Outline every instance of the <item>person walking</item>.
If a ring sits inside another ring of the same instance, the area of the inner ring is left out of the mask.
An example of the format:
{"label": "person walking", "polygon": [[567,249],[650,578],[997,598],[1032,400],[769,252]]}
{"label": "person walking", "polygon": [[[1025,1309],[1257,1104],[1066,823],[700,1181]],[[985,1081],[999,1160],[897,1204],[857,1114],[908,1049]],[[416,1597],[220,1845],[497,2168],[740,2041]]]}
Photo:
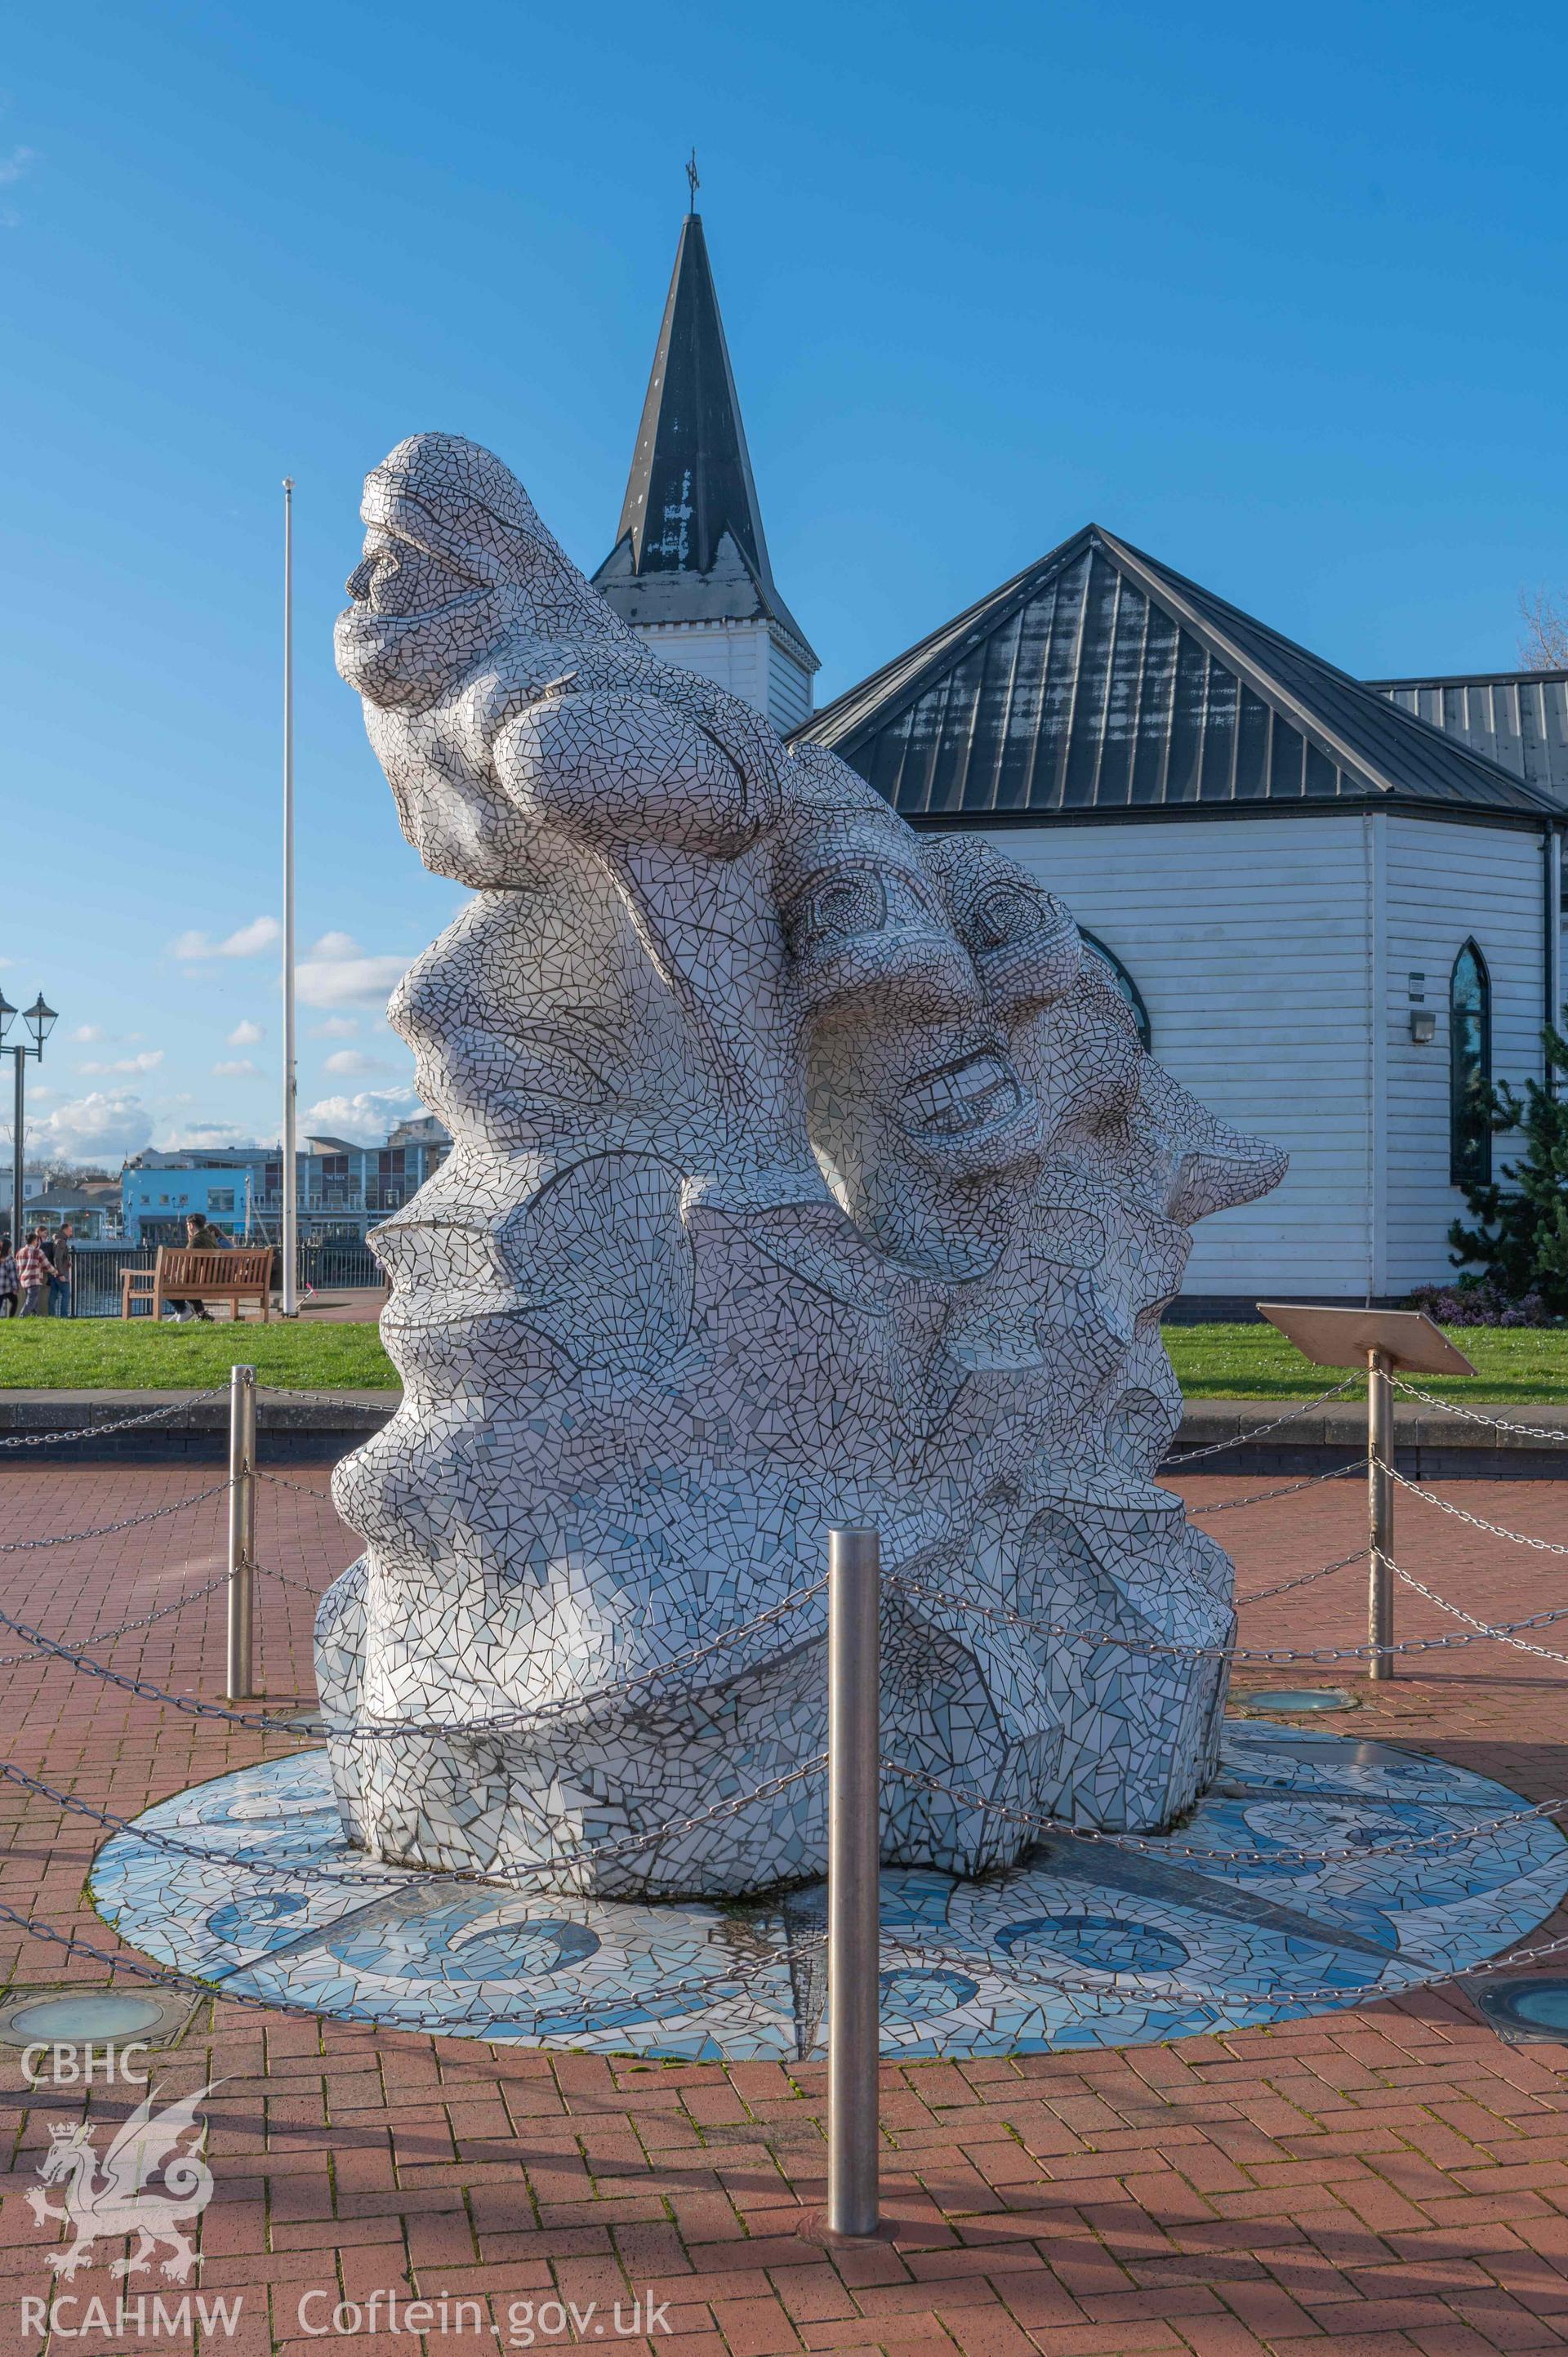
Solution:
{"label": "person walking", "polygon": [[[200,1213],[193,1212],[187,1215],[187,1234],[185,1250],[226,1251],[231,1248],[229,1240]],[[200,1299],[192,1300],[167,1298],[165,1305],[174,1315],[177,1321],[190,1316],[203,1322],[214,1322]]]}
{"label": "person walking", "polygon": [[51,1274],[48,1280],[48,1315],[65,1318],[70,1314],[73,1271],[73,1224],[66,1219],[50,1241],[48,1256],[51,1262]]}
{"label": "person walking", "polygon": [[50,1264],[42,1247],[41,1230],[30,1231],[16,1257],[16,1269],[20,1297],[19,1316],[46,1316]]}
{"label": "person walking", "polygon": [[14,1317],[18,1311],[18,1283],[16,1256],[12,1249],[12,1240],[8,1234],[0,1235],[0,1318]]}

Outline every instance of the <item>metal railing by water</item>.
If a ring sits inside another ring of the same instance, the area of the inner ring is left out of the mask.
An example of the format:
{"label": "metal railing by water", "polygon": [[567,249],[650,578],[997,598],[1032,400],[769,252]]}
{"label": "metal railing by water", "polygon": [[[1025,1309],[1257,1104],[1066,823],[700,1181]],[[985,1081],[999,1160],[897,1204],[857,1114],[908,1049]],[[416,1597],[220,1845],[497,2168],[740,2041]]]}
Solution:
{"label": "metal railing by water", "polygon": [[[156,1264],[157,1243],[77,1242],[73,1250],[71,1296],[69,1314],[76,1318],[120,1317],[122,1275],[127,1270],[152,1270]],[[378,1289],[385,1284],[384,1272],[368,1244],[354,1237],[317,1239],[303,1237],[297,1254],[297,1275],[300,1293]],[[239,1233],[220,1223],[224,1233]],[[267,1242],[264,1233],[253,1241]]]}

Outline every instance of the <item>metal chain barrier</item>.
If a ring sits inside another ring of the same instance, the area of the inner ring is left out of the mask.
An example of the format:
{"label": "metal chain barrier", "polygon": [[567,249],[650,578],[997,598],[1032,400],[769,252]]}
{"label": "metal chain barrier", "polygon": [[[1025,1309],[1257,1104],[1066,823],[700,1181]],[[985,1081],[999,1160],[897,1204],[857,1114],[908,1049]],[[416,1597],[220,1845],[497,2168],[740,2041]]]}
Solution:
{"label": "metal chain barrier", "polygon": [[1557,1445],[1568,1444],[1568,1428],[1527,1427],[1481,1412],[1455,1401],[1444,1399],[1424,1391],[1394,1375],[1391,1379],[1396,1390],[1432,1407],[1474,1424]]}
{"label": "metal chain barrier", "polygon": [[[1299,1652],[1278,1649],[1240,1649],[1233,1646],[1190,1646],[1175,1641],[1130,1636],[1124,1631],[1087,1628],[1067,1623],[1040,1621],[1005,1607],[990,1605],[976,1598],[952,1596],[926,1587],[904,1575],[894,1574],[886,1576],[884,1585],[888,1590],[912,1595],[929,1602],[980,1615],[1033,1635],[1122,1647],[1129,1651],[1183,1659],[1252,1660],[1275,1663],[1301,1659],[1348,1658],[1351,1652],[1365,1652],[1368,1649],[1348,1649],[1343,1653],[1327,1649]],[[1366,1559],[1364,1547],[1303,1577],[1318,1577]]]}
{"label": "metal chain barrier", "polygon": [[273,1579],[284,1587],[295,1589],[309,1595],[318,1602],[328,1589],[316,1587],[311,1583],[283,1573],[275,1568],[257,1563],[253,1567],[259,1575]]}
{"label": "metal chain barrier", "polygon": [[0,1555],[36,1551],[118,1534],[168,1517],[228,1491],[232,1486],[227,1478],[223,1480],[176,1501],[100,1528],[24,1540],[0,1543]]}
{"label": "metal chain barrier", "polygon": [[396,1889],[446,1885],[455,1881],[474,1882],[495,1888],[510,1888],[513,1876],[537,1877],[651,1847],[775,1795],[826,1770],[827,1754],[818,1754],[744,1793],[708,1805],[687,1817],[639,1834],[593,1844],[553,1858],[510,1867],[505,1874],[409,1868],[381,1873],[359,1871],[351,1859],[349,1871],[303,1863],[244,1857],[235,1853],[210,1851],[101,1809],[51,1787],[11,1763],[0,1762],[0,1777],[70,1812],[145,1844],[204,1865],[238,1867],[274,1879],[302,1879],[356,1889],[368,1882]]}
{"label": "metal chain barrier", "polygon": [[[1472,1636],[1404,1640],[1386,1644],[1369,1643],[1356,1647],[1294,1649],[1187,1646],[1172,1641],[1133,1638],[1122,1632],[1084,1629],[1063,1623],[1047,1623],[971,1598],[953,1598],[922,1587],[903,1576],[891,1575],[884,1581],[887,1589],[913,1594],[936,1603],[983,1615],[1040,1636],[1115,1645],[1130,1651],[1191,1660],[1208,1659],[1280,1665],[1298,1662],[1323,1663],[1344,1660],[1367,1660],[1439,1650],[1459,1650],[1479,1641],[1509,1639],[1522,1631],[1546,1625],[1568,1617],[1568,1606],[1548,1610],[1515,1624],[1488,1625]],[[1322,1568],[1325,1572],[1343,1568],[1366,1557],[1365,1549]]]}
{"label": "metal chain barrier", "polygon": [[[1197,1646],[1058,1622],[1047,1622],[970,1598],[953,1597],[897,1574],[886,1578],[886,1587],[948,1609],[967,1611],[1043,1638],[1110,1645],[1149,1655],[1281,1666],[1299,1662],[1323,1663],[1461,1649],[1478,1641],[1509,1641],[1524,1631],[1568,1619],[1568,1605],[1509,1624],[1470,1623],[1474,1634],[1344,1647],[1280,1647]],[[548,1721],[633,1691],[644,1684],[667,1677],[742,1641],[824,1590],[820,1581],[794,1592],[752,1621],[679,1657],[600,1688],[521,1711],[465,1722],[405,1721],[322,1723],[322,1732],[343,1741],[376,1741],[405,1737],[509,1731]],[[86,1659],[80,1652],[0,1610],[0,1626],[25,1639],[30,1646],[139,1696],[167,1703],[189,1716],[216,1717],[262,1732],[298,1732],[292,1723],[263,1713],[241,1712],[166,1691]],[[1362,1549],[1244,1601],[1254,1601],[1364,1561],[1368,1550]],[[1401,1578],[1413,1579],[1390,1560]],[[286,1584],[306,1587],[274,1572]]]}
{"label": "metal chain barrier", "polygon": [[1363,1379],[1354,1374],[1313,1399],[1294,1405],[1279,1417],[1228,1439],[1166,1458],[1161,1469],[1167,1471],[1180,1471],[1193,1463],[1262,1437],[1334,1399],[1338,1398]]}
{"label": "metal chain barrier", "polygon": [[332,1504],[330,1489],[319,1490],[310,1485],[294,1481],[257,1467],[252,1469],[252,1478],[259,1481],[310,1497],[318,1503]]}
{"label": "metal chain barrier", "polygon": [[1273,1598],[1315,1582],[1365,1558],[1366,1550],[1357,1555],[1312,1570],[1262,1590],[1237,1596],[1232,1599],[1237,1609]]}
{"label": "metal chain barrier", "polygon": [[[346,1876],[342,1867],[216,1853],[114,1814],[56,1790],[14,1764],[0,1763],[0,1777],[77,1816],[179,1857],[278,1878],[300,1879],[343,1888],[346,1882],[422,1888],[470,1880],[502,1889],[655,1847],[777,1795],[829,1766],[825,1753],[673,1823],[512,1868],[506,1875],[402,1869]],[[1544,1611],[1514,1624],[1488,1624],[1454,1604],[1387,1556],[1388,1566],[1401,1581],[1465,1626],[1469,1634],[1344,1647],[1267,1648],[1190,1645],[1043,1621],[976,1598],[947,1595],[903,1577],[889,1577],[886,1587],[961,1612],[971,1612],[1040,1637],[1115,1646],[1151,1654],[1270,1664],[1369,1661],[1498,1641],[1551,1662],[1568,1663],[1568,1654],[1523,1641],[1520,1632],[1568,1619],[1568,1606]],[[546,1724],[697,1667],[716,1653],[733,1648],[823,1592],[830,1583],[820,1580],[791,1593],[749,1622],[628,1678],[529,1709],[471,1721],[316,1722],[309,1731],[349,1742],[482,1733]],[[962,1807],[990,1813],[1030,1833],[1220,1866],[1256,1865],[1261,1854],[1080,1827],[1025,1812],[884,1757],[884,1770]],[[1325,1998],[1342,2005],[1363,1996],[1387,1996],[1455,1982],[1568,1950],[1566,1937],[1455,1972],[1390,1984],[1245,1991],[1203,1989],[1167,1976],[1140,1973],[1130,1976],[1145,1996],[1153,1983],[1205,2007],[1299,2006]],[[31,1653],[0,1657],[0,1667],[38,1659],[59,1659],[127,1693],[169,1705],[189,1716],[217,1718],[263,1733],[301,1734],[298,1720],[200,1702],[112,1670],[76,1649],[0,1612],[0,1624],[32,1642]],[[1350,1845],[1275,1848],[1262,1854],[1270,1866],[1353,1862],[1388,1854],[1411,1855],[1470,1845],[1482,1837],[1568,1813],[1567,1796],[1431,1835]],[[192,1975],[147,1969],[0,1904],[0,1916],[40,1938],[157,1983],[222,1996]],[[0,1544],[0,1554],[17,1554],[113,1535],[188,1510],[236,1487],[234,1476],[193,1494],[100,1529]],[[1518,1533],[1469,1512],[1400,1473],[1377,1455],[1373,1467],[1407,1491],[1483,1533],[1547,1554],[1568,1555],[1568,1547]],[[1172,1471],[1262,1437],[1349,1391],[1359,1379],[1353,1374],[1331,1389],[1242,1434],[1166,1460]],[[218,1393],[210,1390],[112,1425],[10,1437],[1,1447],[26,1447],[93,1437],[161,1420]],[[1189,1510],[1197,1518],[1294,1495],[1360,1469],[1359,1457],[1339,1467],[1247,1497],[1235,1497]],[[170,1616],[226,1584],[227,1573],[153,1612],[83,1641],[99,1646]],[[1292,1591],[1368,1558],[1366,1548],[1237,1600],[1247,1605]],[[1105,1995],[1124,1978],[1114,1970],[1092,1978],[1040,1975],[1048,1986]],[[254,1468],[252,1438],[242,1475],[323,1501],[330,1493]],[[1568,1433],[1532,1428],[1459,1409],[1467,1421],[1554,1442],[1568,1439]],[[313,1584],[254,1565],[281,1584],[319,1598]],[[336,2018],[357,2018],[284,2000],[281,2008]],[[1397,1388],[1442,1410],[1449,1405],[1402,1382]],[[283,1396],[317,1401],[324,1395],[268,1386]],[[278,2000],[234,1996],[230,1999],[273,2010]],[[919,1953],[919,1943],[892,1936],[890,1944]]]}
{"label": "metal chain barrier", "polygon": [[[383,1741],[415,1736],[442,1736],[521,1730],[631,1693],[730,1649],[824,1592],[826,1582],[818,1581],[789,1594],[750,1621],[682,1654],[612,1684],[526,1709],[466,1722],[394,1721],[317,1722],[319,1733],[347,1741]],[[141,1698],[164,1702],[188,1717],[215,1718],[263,1733],[300,1734],[296,1720],[264,1713],[238,1711],[189,1695],[174,1695],[147,1682],[113,1670],[0,1610],[0,1624],[50,1656],[63,1660],[78,1670]],[[748,1674],[761,1665],[749,1664]]]}
{"label": "metal chain barrier", "polygon": [[[1210,1864],[1281,1864],[1348,1862],[1388,1854],[1402,1856],[1470,1843],[1481,1837],[1538,1818],[1551,1819],[1568,1811],[1568,1795],[1526,1806],[1503,1816],[1433,1835],[1350,1846],[1232,1850],[1175,1843],[1166,1838],[1108,1832],[1019,1811],[980,1793],[950,1785],[928,1772],[883,1757],[882,1769],[916,1786],[1041,1835],[1165,1857],[1199,1859]],[[1283,1795],[1294,1792],[1313,1792],[1314,1787],[1272,1787]],[[1369,1804],[1378,1805],[1379,1796],[1368,1794]],[[1385,1799],[1382,1805],[1398,1805],[1393,1799]]]}
{"label": "metal chain barrier", "polygon": [[178,1400],[158,1409],[105,1424],[93,1424],[30,1435],[8,1437],[0,1440],[0,1448],[31,1448],[93,1438],[150,1424],[180,1413],[188,1405],[224,1395],[224,1385],[185,1394]]}
{"label": "metal chain barrier", "polygon": [[1512,1531],[1477,1515],[1402,1474],[1392,1465],[1381,1468],[1399,1486],[1445,1513],[1486,1534],[1523,1545],[1538,1552],[1559,1555],[1568,1555],[1568,1546]]}
{"label": "metal chain barrier", "polygon": [[1396,1563],[1391,1563],[1391,1568],[1402,1582],[1455,1619],[1488,1636],[1496,1636],[1499,1641],[1537,1657],[1558,1663],[1568,1663],[1568,1654],[1531,1643],[1515,1635],[1492,1631],[1483,1622],[1452,1603]]}
{"label": "metal chain barrier", "polygon": [[1238,1497],[1201,1506],[1189,1504],[1186,1510],[1189,1519],[1240,1509],[1292,1495],[1326,1481],[1365,1471],[1365,1458],[1359,1455],[1346,1463],[1284,1486],[1247,1497]]}
{"label": "metal chain barrier", "polygon": [[[1157,1972],[1109,1968],[1096,1980],[1062,1973],[1036,1975],[1047,1988],[1106,1997],[1127,1990],[1146,2002],[1151,1996],[1175,1996],[1230,2014],[1239,2007],[1265,2008],[1286,2005],[1298,2007],[1330,1999],[1339,2007],[1363,1998],[1394,1999],[1509,1970],[1568,1952],[1568,1935],[1515,1949],[1466,1967],[1418,1975],[1400,1981],[1248,1990],[1205,1988]],[[950,1971],[952,1957],[885,1926],[883,1944]],[[1322,1945],[1333,1946],[1332,1934],[1324,1932]],[[1390,1964],[1402,1961],[1396,1953]]]}
{"label": "metal chain barrier", "polygon": [[[207,1981],[176,1967],[161,1967],[144,1963],[130,1952],[115,1953],[73,1933],[68,1933],[0,1900],[0,1921],[8,1922],[42,1943],[51,1944],[74,1956],[83,1956],[145,1984],[258,2012],[298,2015],[306,2019],[336,2021],[359,2028],[376,2025],[373,2014],[298,1999],[282,1992],[264,1996]],[[732,1949],[725,1970],[748,1990],[769,1965],[767,1957],[751,1962],[738,1947]],[[602,2013],[613,2023],[624,2016],[625,1997],[582,2001],[576,2010],[585,2020]]]}
{"label": "metal chain barrier", "polygon": [[[147,1628],[187,1609],[189,1605],[212,1594],[227,1585],[229,1575],[224,1571],[209,1581],[147,1614],[123,1623],[115,1629],[92,1631],[81,1641],[83,1649],[106,1644],[124,1635]],[[11,1666],[51,1657],[41,1648],[27,1652],[0,1657],[0,1667]]]}
{"label": "metal chain barrier", "polygon": [[[1216,1660],[1277,1666],[1301,1662],[1323,1663],[1462,1649],[1479,1641],[1509,1641],[1523,1632],[1568,1618],[1568,1606],[1549,1609],[1514,1624],[1469,1623],[1474,1632],[1467,1636],[1410,1639],[1386,1644],[1314,1648],[1197,1646],[1057,1622],[1047,1622],[972,1598],[948,1595],[897,1574],[886,1579],[886,1588],[950,1609],[966,1611],[1044,1638],[1116,1646],[1132,1652],[1186,1660]],[[378,1741],[410,1736],[454,1735],[517,1730],[610,1700],[676,1673],[737,1643],[824,1590],[819,1581],[793,1593],[741,1628],[623,1680],[532,1708],[470,1721],[321,1722],[321,1732],[340,1740]],[[297,1733],[295,1723],[264,1714],[235,1711],[187,1695],[178,1695],[87,1660],[81,1652],[0,1610],[0,1625],[46,1652],[140,1697],[166,1702],[189,1716],[215,1717],[263,1733]],[[1284,1585],[1295,1587],[1366,1559],[1363,1548]],[[1414,1579],[1391,1560],[1391,1566],[1411,1585]]]}
{"label": "metal chain barrier", "polygon": [[[1331,1999],[1339,2008],[1359,1998],[1397,1999],[1428,1989],[1459,1985],[1568,1953],[1568,1935],[1509,1951],[1465,1968],[1414,1977],[1401,1982],[1255,1990],[1201,1988],[1163,1974],[1108,1970],[1096,1980],[1066,1973],[1038,1975],[1047,1987],[1103,1997],[1120,1993],[1124,1984],[1140,1997],[1167,1992],[1210,2009],[1266,2008],[1284,2004],[1299,2007]],[[0,1900],[0,1919],[40,1941],[153,1985],[258,2011],[297,2013],[308,2018],[338,2020],[363,2028],[371,2016],[293,1998],[282,1992],[264,1996],[206,1981],[177,1968],[143,1964],[133,1953],[116,1953],[39,1920]],[[882,1946],[950,1969],[950,1957],[883,1926]],[[744,1979],[745,1968],[737,1962],[730,1966]]]}

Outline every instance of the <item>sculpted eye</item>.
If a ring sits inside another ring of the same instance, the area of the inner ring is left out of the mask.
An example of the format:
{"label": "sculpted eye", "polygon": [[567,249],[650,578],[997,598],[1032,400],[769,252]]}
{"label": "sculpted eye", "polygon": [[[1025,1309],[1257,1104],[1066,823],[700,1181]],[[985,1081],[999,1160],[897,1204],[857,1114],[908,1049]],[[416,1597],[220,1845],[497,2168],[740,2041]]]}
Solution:
{"label": "sculpted eye", "polygon": [[363,560],[348,582],[349,593],[360,602],[368,603],[372,611],[393,616],[406,616],[435,609],[467,593],[474,585],[461,572],[411,544],[385,540],[368,547]]}
{"label": "sculpted eye", "polygon": [[996,948],[1016,938],[1038,916],[1036,905],[1028,894],[1008,887],[1000,887],[985,892],[972,909],[968,926],[975,945],[983,949]]}
{"label": "sculpted eye", "polygon": [[806,888],[786,916],[786,938],[790,951],[797,955],[828,940],[880,931],[886,926],[887,912],[886,892],[880,878],[865,871],[837,876]]}

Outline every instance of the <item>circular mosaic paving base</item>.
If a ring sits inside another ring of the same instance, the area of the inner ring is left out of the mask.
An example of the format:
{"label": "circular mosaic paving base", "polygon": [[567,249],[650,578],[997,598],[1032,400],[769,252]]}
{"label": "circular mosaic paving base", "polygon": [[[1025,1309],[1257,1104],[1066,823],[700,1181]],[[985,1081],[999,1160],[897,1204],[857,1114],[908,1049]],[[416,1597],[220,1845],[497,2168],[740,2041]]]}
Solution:
{"label": "circular mosaic paving base", "polygon": [[[972,1882],[913,1868],[882,1874],[884,2053],[961,2056],[1147,2042],[1348,2006],[1494,1955],[1536,1927],[1568,1891],[1568,1844],[1505,1787],[1444,1763],[1339,1734],[1245,1721],[1228,1726],[1220,1778],[1186,1826],[1147,1851],[1051,1837],[1017,1870]],[[118,1835],[98,1857],[91,1886],[99,1910],[132,1946],[227,1989],[353,2018],[488,2040],[681,2058],[799,2059],[822,2052],[823,1895],[821,1887],[747,1908],[565,1900],[467,1883],[406,1882],[343,1844],[323,1752],[306,1752],[234,1773],[160,1803],[137,1823],[208,1854],[198,1861]],[[1349,1857],[1305,1862],[1294,1852],[1349,1850]]]}

